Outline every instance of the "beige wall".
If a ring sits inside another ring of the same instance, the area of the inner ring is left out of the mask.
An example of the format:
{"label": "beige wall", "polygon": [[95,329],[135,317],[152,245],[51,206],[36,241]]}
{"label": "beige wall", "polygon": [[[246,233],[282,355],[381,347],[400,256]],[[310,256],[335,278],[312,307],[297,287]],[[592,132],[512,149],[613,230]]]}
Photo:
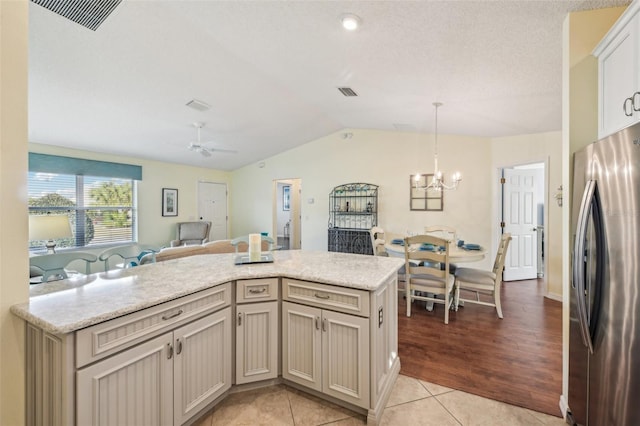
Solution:
{"label": "beige wall", "polygon": [[24,425],[24,324],[9,312],[10,305],[28,301],[28,267],[26,246],[15,242],[27,240],[26,193],[27,146],[27,63],[28,41],[28,1],[0,1],[0,205],[4,207],[0,211],[0,343],[0,425]]}
{"label": "beige wall", "polygon": [[[262,231],[271,231],[272,180],[293,177],[302,178],[302,245],[304,249],[327,250],[328,194],[334,186],[349,182],[365,182],[379,185],[379,224],[389,232],[420,231],[426,224],[444,224],[456,227],[463,239],[479,243],[494,250],[497,239],[497,222],[498,214],[495,210],[495,195],[499,188],[495,178],[497,169],[504,166],[537,161],[547,161],[551,198],[561,182],[561,133],[557,132],[493,139],[447,135],[439,135],[440,167],[447,172],[458,170],[464,174],[458,191],[444,193],[444,212],[414,212],[409,210],[409,175],[415,171],[428,172],[433,169],[433,135],[354,129],[352,139],[343,139],[341,131],[265,160],[262,168],[255,164],[233,172],[232,182],[234,226],[232,230],[233,235]],[[560,209],[552,198],[546,201],[549,206],[549,226],[555,230],[549,244],[549,260],[550,294],[555,298],[561,297],[562,289],[560,272],[562,263]],[[493,260],[490,255],[480,267],[490,267]]]}
{"label": "beige wall", "polygon": [[492,163],[495,169],[521,164],[527,164],[537,162],[544,162],[547,168],[545,178],[548,184],[548,190],[545,195],[545,254],[545,280],[547,284],[547,296],[561,301],[563,291],[562,284],[562,265],[563,261],[562,246],[562,209],[553,198],[562,182],[562,133],[558,131],[539,134],[497,138],[492,140]]}
{"label": "beige wall", "polygon": [[[229,184],[230,173],[222,171],[127,157],[103,154],[33,143],[29,143],[29,151],[34,152],[98,160],[133,164],[142,166],[143,178],[138,184],[138,216],[139,220],[138,239],[140,243],[162,246],[168,245],[170,240],[175,238],[175,223],[179,222],[197,220],[197,181],[203,181],[223,183]],[[171,188],[178,189],[178,216],[163,217],[161,213],[162,188]]]}
{"label": "beige wall", "polygon": [[[564,229],[562,247],[564,259],[571,259],[572,230],[570,224],[571,212],[573,208],[570,195],[574,190],[571,182],[572,166],[572,154],[597,139],[598,108],[597,104],[598,84],[598,61],[590,54],[625,9],[621,7],[573,13],[568,16],[564,23],[563,60],[563,159],[564,168],[562,179],[564,188],[567,188],[562,219]],[[562,272],[564,289],[563,300],[563,395],[561,403],[565,405],[568,392],[569,308],[570,274],[570,263],[565,261]]]}

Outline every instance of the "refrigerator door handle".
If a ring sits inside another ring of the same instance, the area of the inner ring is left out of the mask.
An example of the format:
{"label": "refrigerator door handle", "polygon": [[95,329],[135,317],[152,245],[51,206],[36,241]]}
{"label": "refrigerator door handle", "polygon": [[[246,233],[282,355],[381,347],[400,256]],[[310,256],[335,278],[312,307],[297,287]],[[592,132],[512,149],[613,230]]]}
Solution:
{"label": "refrigerator door handle", "polygon": [[585,270],[584,266],[585,250],[585,239],[589,221],[591,208],[594,199],[596,184],[596,180],[589,180],[585,187],[579,213],[574,246],[573,267],[573,288],[575,292],[578,320],[584,345],[588,348],[590,353],[593,354],[593,343],[591,337],[587,316],[587,309],[585,299],[586,292],[585,287]]}

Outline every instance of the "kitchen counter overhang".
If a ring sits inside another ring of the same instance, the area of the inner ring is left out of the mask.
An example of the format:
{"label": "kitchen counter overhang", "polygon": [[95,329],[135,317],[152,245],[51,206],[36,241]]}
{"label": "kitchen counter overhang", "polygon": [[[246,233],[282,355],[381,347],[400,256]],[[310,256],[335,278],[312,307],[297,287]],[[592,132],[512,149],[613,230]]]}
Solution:
{"label": "kitchen counter overhang", "polygon": [[296,250],[273,252],[274,263],[234,265],[235,254],[217,254],[193,256],[125,269],[116,270],[31,286],[29,302],[12,306],[10,312],[49,333],[65,334],[231,281],[256,278],[283,277],[304,280],[369,291],[374,291],[389,280],[405,262],[398,258],[328,252]]}

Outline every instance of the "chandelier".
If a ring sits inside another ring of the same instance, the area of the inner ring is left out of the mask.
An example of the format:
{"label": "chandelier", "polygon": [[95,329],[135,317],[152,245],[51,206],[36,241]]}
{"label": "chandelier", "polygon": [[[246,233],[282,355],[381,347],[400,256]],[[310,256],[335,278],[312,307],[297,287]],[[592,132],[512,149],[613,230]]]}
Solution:
{"label": "chandelier", "polygon": [[424,181],[426,185],[421,185],[421,178],[420,174],[415,174],[415,188],[422,190],[432,190],[436,191],[451,190],[457,189],[459,183],[463,178],[459,172],[455,172],[452,176],[452,184],[446,184],[443,178],[442,172],[438,166],[438,108],[443,105],[441,102],[434,102],[433,105],[435,108],[435,133],[434,156],[434,172],[430,182],[427,185],[426,178]]}

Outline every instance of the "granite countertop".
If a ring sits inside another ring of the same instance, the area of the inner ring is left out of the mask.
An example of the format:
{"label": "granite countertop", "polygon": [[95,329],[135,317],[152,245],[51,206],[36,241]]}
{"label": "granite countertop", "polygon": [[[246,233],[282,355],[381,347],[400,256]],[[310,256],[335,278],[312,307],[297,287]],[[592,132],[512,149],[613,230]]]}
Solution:
{"label": "granite countertop", "polygon": [[404,264],[404,260],[399,258],[315,251],[292,250],[273,252],[275,262],[269,263],[234,265],[235,254],[216,254],[198,255],[125,269],[115,270],[30,286],[30,302],[11,306],[11,313],[54,334],[66,334],[89,326],[234,280],[273,277],[286,277],[372,291],[387,281]]}

